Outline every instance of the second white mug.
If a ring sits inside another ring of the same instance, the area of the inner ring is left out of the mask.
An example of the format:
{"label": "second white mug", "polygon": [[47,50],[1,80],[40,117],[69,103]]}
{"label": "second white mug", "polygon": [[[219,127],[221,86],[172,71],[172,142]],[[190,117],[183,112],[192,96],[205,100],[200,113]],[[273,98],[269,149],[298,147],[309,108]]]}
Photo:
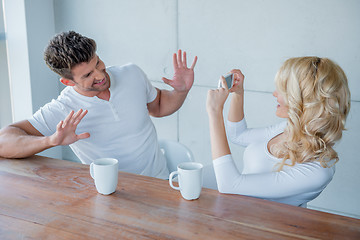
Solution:
{"label": "second white mug", "polygon": [[118,160],[113,158],[102,158],[94,160],[94,162],[90,164],[90,174],[93,179],[94,179],[96,188],[98,192],[104,195],[108,195],[114,192],[115,192],[118,182]]}
{"label": "second white mug", "polygon": [[[169,183],[172,188],[176,190],[179,190],[183,198],[187,200],[191,200],[198,199],[200,195],[203,183],[202,174],[203,165],[201,163],[191,162],[182,162],[177,167],[177,171],[170,173],[169,178]],[[178,174],[179,187],[173,186],[173,177]]]}

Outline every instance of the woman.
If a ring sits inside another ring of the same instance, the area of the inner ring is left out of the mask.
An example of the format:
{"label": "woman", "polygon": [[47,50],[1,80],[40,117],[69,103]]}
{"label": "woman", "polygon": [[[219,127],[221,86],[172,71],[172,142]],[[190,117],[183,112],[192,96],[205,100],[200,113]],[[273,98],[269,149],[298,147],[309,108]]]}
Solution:
{"label": "woman", "polygon": [[[275,76],[276,90],[273,94],[277,99],[278,104],[276,112],[277,117],[288,119],[288,121],[265,128],[253,129],[247,128],[243,110],[244,92],[243,84],[244,76],[240,70],[232,70],[234,77],[234,85],[229,91],[223,77],[221,78],[223,87],[218,89],[209,91],[207,99],[207,109],[209,117],[212,154],[214,168],[219,191],[223,193],[240,194],[266,199],[297,206],[303,205],[317,197],[332,179],[335,169],[334,165],[338,160],[338,156],[333,147],[336,141],[340,139],[350,107],[350,95],[346,75],[340,67],[329,59],[313,57],[288,58]],[[223,116],[223,107],[229,93],[233,93],[231,101],[227,124],[227,135],[232,142],[246,147],[243,158],[244,166],[242,174],[238,171],[233,161],[227,140]]]}

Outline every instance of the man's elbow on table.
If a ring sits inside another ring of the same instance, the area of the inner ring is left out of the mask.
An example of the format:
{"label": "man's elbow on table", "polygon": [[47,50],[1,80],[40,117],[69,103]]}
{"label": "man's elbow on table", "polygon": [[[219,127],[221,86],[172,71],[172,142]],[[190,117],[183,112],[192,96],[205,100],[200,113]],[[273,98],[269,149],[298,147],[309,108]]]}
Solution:
{"label": "man's elbow on table", "polygon": [[3,158],[17,158],[17,155],[15,151],[11,151],[11,148],[10,150],[6,143],[6,139],[2,139],[0,135],[0,157]]}
{"label": "man's elbow on table", "polygon": [[24,155],[21,150],[17,150],[5,143],[4,145],[4,141],[6,141],[6,138],[5,140],[0,138],[0,157],[2,158],[15,159],[28,157],[33,155],[34,154],[28,155]]}
{"label": "man's elbow on table", "polygon": [[[40,151],[36,152],[37,146],[40,142],[34,142],[25,131],[17,127],[11,126],[7,126],[0,130],[0,157],[5,158],[24,158],[29,157]],[[24,141],[26,137],[30,139],[28,141]]]}
{"label": "man's elbow on table", "polygon": [[0,130],[0,157],[5,158],[12,158],[14,154],[14,153],[11,152],[13,151],[9,151],[9,140],[7,136],[7,132],[9,131],[8,126]]}

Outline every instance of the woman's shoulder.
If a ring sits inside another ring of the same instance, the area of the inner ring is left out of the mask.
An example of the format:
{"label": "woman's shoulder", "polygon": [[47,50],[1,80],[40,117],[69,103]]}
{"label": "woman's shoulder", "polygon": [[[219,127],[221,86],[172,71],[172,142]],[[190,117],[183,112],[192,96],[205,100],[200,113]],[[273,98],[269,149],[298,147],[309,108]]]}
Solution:
{"label": "woman's shoulder", "polygon": [[287,121],[282,121],[277,123],[276,123],[269,126],[268,127],[269,131],[274,132],[283,132],[287,125]]}
{"label": "woman's shoulder", "polygon": [[287,121],[282,121],[275,124],[265,127],[264,130],[265,130],[267,134],[267,138],[270,139],[284,132],[285,129],[287,125]]}

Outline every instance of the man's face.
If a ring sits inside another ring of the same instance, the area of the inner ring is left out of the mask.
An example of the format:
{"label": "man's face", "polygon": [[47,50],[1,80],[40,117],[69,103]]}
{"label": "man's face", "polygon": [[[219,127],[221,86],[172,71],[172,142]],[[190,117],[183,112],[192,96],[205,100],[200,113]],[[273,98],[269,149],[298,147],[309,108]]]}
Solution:
{"label": "man's face", "polygon": [[105,65],[103,61],[96,55],[87,63],[84,62],[77,65],[71,70],[73,77],[72,83],[74,84],[74,89],[79,93],[85,96],[93,97],[98,95],[102,92],[106,91],[110,86],[110,78],[106,71]]}

